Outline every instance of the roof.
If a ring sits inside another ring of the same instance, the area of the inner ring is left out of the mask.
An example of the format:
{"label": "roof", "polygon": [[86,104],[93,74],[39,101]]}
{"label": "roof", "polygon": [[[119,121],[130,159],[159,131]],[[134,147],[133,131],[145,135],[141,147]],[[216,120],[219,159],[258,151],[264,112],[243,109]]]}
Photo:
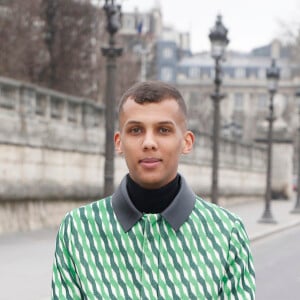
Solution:
{"label": "roof", "polygon": [[[224,67],[228,66],[233,67],[249,67],[247,68],[256,67],[268,67],[270,64],[270,57],[264,56],[257,56],[252,54],[251,52],[249,53],[229,52],[226,56],[226,60],[222,63]],[[211,66],[215,63],[209,52],[204,52],[190,57],[185,57],[180,61],[178,65],[182,67],[187,66],[185,67],[200,66]],[[278,61],[278,66],[288,65],[289,63],[288,59],[284,58],[280,58]]]}

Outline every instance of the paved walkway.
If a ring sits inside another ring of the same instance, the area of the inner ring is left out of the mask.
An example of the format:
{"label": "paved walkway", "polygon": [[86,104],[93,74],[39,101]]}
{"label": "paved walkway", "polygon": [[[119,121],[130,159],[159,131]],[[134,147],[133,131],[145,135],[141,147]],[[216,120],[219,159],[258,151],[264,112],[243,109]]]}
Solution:
{"label": "paved walkway", "polygon": [[238,204],[231,206],[229,206],[226,208],[235,213],[243,219],[243,220],[251,242],[266,236],[289,228],[293,226],[300,225],[300,214],[295,214],[289,213],[294,209],[295,205],[295,200],[272,200],[271,203],[271,211],[273,218],[276,223],[272,224],[262,223],[259,222],[264,212],[265,206],[264,201],[257,201],[245,204]]}
{"label": "paved walkway", "polygon": [[[0,285],[1,287],[0,300],[43,300],[50,299],[50,292],[51,272],[55,241],[56,229],[49,229],[34,232],[18,233],[8,235],[0,236]],[[230,210],[240,216],[243,220],[250,238],[252,242],[258,239],[293,226],[300,224],[300,214],[291,214],[290,212],[294,207],[295,201],[278,200],[271,202],[271,209],[274,219],[278,222],[275,224],[263,224],[258,222],[262,215],[264,210],[264,205],[263,200],[245,204],[237,204],[227,207]]]}

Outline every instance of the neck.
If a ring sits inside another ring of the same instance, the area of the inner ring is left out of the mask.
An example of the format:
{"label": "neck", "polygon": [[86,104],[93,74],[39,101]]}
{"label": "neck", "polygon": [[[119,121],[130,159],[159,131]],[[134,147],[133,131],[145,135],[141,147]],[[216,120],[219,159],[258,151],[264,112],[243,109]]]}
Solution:
{"label": "neck", "polygon": [[168,207],[177,194],[179,190],[180,186],[180,176],[178,175],[169,183],[161,188],[155,189],[146,189],[142,187],[132,180],[128,174],[127,176],[127,190],[130,198],[132,202],[139,211],[145,213],[160,213]]}

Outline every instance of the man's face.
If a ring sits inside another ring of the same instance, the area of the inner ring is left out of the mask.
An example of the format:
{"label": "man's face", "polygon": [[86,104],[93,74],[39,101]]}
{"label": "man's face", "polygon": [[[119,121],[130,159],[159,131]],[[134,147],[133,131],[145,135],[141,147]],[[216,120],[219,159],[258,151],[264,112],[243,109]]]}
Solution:
{"label": "man's face", "polygon": [[149,103],[139,104],[130,98],[125,102],[121,112],[119,121],[120,131],[115,134],[115,145],[117,152],[124,155],[129,171],[131,178],[142,187],[150,189],[159,188],[167,184],[176,177],[180,155],[191,151],[194,140],[194,136],[192,132],[186,130],[185,120],[184,115],[180,109],[178,103],[173,99],[166,99],[156,103]]}

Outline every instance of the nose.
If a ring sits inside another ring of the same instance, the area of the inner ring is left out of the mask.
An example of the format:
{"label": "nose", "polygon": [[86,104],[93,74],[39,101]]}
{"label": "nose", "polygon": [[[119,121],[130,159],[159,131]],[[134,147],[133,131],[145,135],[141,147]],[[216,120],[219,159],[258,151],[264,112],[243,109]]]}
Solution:
{"label": "nose", "polygon": [[143,141],[143,145],[142,145],[144,150],[150,150],[148,149],[155,150],[157,149],[157,142],[156,142],[154,134],[151,132],[147,132],[144,137]]}

